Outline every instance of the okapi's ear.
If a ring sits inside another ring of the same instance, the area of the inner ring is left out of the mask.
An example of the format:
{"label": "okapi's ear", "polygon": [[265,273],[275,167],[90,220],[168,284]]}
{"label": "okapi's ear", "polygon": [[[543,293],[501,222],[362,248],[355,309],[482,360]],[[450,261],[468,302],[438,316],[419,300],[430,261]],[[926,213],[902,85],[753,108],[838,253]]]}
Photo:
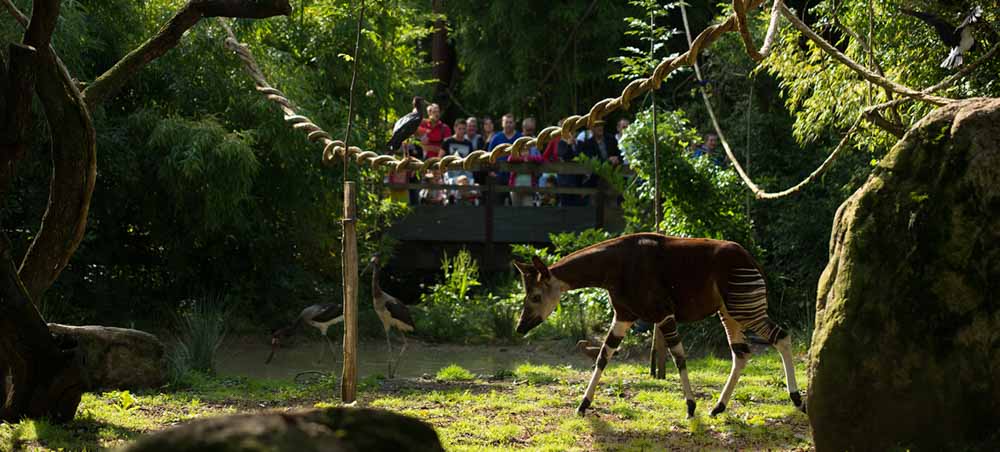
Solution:
{"label": "okapi's ear", "polygon": [[531,264],[518,262],[516,261],[512,261],[513,264],[522,275],[526,275],[534,272],[534,268]]}
{"label": "okapi's ear", "polygon": [[532,263],[542,278],[548,278],[550,275],[549,271],[545,263],[540,260],[537,256],[532,256]]}

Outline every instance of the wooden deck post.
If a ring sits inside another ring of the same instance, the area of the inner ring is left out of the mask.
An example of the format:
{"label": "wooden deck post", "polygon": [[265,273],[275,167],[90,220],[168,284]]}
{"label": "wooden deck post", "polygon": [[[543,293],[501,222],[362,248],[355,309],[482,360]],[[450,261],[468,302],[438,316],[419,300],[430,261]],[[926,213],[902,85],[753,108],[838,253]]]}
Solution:
{"label": "wooden deck post", "polygon": [[595,209],[595,228],[603,229],[605,225],[605,209],[607,200],[606,191],[607,183],[602,179],[598,179],[597,188],[597,192],[594,197]]}
{"label": "wooden deck post", "polygon": [[493,243],[494,235],[494,206],[496,195],[494,191],[495,181],[495,177],[490,175],[487,170],[486,189],[482,200],[485,204],[484,219],[484,269],[493,269],[494,253],[494,247]]}
{"label": "wooden deck post", "polygon": [[343,354],[343,369],[341,383],[341,396],[344,403],[354,402],[356,398],[357,368],[357,319],[358,307],[357,300],[358,278],[358,264],[356,234],[356,186],[354,181],[344,181],[344,207],[343,230],[343,299],[344,331]]}

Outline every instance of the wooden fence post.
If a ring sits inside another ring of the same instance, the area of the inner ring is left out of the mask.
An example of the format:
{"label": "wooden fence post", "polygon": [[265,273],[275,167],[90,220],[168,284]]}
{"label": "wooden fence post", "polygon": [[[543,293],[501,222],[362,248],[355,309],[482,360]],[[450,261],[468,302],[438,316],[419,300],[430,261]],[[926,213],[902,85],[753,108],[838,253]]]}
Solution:
{"label": "wooden fence post", "polygon": [[487,176],[486,187],[481,201],[485,203],[484,220],[484,259],[485,265],[481,266],[485,269],[494,269],[494,201],[498,199],[494,190],[495,184],[495,177],[490,175],[490,171],[485,171]]}
{"label": "wooden fence post", "polygon": [[356,235],[356,187],[354,181],[345,181],[344,186],[343,251],[343,311],[344,318],[343,369],[341,383],[341,396],[344,403],[354,402],[356,398],[357,368],[357,317],[358,261]]}

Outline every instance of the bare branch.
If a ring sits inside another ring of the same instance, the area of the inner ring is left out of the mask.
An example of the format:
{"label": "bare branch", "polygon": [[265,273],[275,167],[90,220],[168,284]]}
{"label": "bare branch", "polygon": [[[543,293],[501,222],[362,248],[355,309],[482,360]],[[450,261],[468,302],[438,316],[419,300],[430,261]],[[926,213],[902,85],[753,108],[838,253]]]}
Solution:
{"label": "bare branch", "polygon": [[287,0],[191,0],[153,37],[131,52],[100,76],[82,92],[87,105],[91,109],[116,93],[136,74],[146,65],[178,45],[185,32],[194,26],[204,17],[262,18],[290,14],[291,8]]}
{"label": "bare branch", "polygon": [[876,110],[867,111],[866,109],[864,116],[867,121],[892,134],[898,138],[902,138],[906,131],[901,125],[893,122],[885,118]]}
{"label": "bare branch", "polygon": [[782,12],[795,28],[815,43],[823,50],[834,58],[859,74],[865,79],[877,85],[891,90],[899,94],[935,105],[943,105],[955,101],[952,99],[931,95],[896,83],[870,71],[842,53],[824,39],[818,35],[807,25],[800,20],[786,6],[782,5]]}

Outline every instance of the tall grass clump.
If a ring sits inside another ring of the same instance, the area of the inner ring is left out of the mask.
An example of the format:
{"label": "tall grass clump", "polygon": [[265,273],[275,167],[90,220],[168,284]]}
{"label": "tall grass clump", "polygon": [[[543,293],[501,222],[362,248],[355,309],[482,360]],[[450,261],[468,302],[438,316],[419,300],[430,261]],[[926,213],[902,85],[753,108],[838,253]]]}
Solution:
{"label": "tall grass clump", "polygon": [[430,292],[421,295],[421,303],[425,308],[422,315],[417,316],[418,330],[432,339],[453,341],[457,339],[480,336],[484,333],[481,316],[474,298],[474,289],[480,286],[478,264],[468,251],[463,249],[455,257],[443,256],[441,270],[442,280],[430,287]]}
{"label": "tall grass clump", "polygon": [[475,379],[475,376],[468,370],[456,364],[452,364],[439,370],[436,375],[436,379],[442,381],[470,381]]}
{"label": "tall grass clump", "polygon": [[229,312],[226,299],[222,296],[213,296],[196,299],[183,300],[174,318],[175,332],[175,345],[170,358],[172,379],[177,382],[192,371],[210,375],[214,374],[216,354],[227,333],[227,319]]}
{"label": "tall grass clump", "polygon": [[[467,250],[463,249],[453,257],[443,256],[441,270],[442,278],[430,287],[430,291],[421,295],[421,311],[416,315],[417,329],[424,337],[434,340],[467,342],[471,341],[510,340],[514,337],[514,328],[521,302],[519,283],[508,274],[495,275],[486,286],[481,280],[478,263]],[[487,285],[493,289],[484,290]]]}

